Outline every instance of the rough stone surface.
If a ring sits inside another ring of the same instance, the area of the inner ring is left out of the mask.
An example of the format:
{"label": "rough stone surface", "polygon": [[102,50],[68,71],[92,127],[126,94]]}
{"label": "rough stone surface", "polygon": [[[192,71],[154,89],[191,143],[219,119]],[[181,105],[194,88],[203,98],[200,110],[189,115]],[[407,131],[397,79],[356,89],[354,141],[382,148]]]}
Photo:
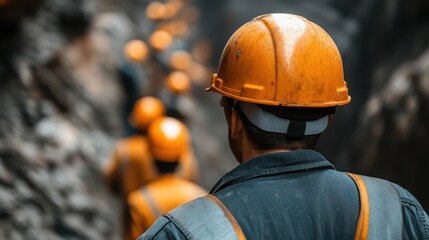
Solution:
{"label": "rough stone surface", "polygon": [[[0,42],[0,48],[2,53],[0,77],[0,239],[121,239],[117,219],[117,204],[105,187],[101,176],[101,172],[111,148],[121,132],[120,106],[123,100],[123,94],[118,86],[116,75],[118,63],[110,59],[117,59],[121,51],[111,52],[112,48],[122,46],[129,35],[132,24],[123,13],[99,13],[101,1],[53,1],[45,0],[33,5],[24,6],[21,1],[13,1],[6,7],[0,8],[1,12],[15,12],[19,15],[1,15],[0,22],[10,28],[2,28],[2,36],[9,36]],[[120,36],[115,38],[106,31],[113,26],[121,30]]]}

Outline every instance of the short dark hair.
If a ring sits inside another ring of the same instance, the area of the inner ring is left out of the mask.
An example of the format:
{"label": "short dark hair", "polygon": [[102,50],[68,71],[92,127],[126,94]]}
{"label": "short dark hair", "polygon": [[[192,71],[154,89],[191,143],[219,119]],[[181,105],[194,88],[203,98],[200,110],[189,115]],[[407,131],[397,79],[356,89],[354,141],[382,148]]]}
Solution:
{"label": "short dark hair", "polygon": [[308,135],[301,138],[292,138],[287,136],[289,135],[282,133],[268,132],[261,129],[256,126],[250,122],[238,104],[236,104],[235,108],[237,111],[239,116],[243,123],[244,129],[249,139],[254,145],[258,150],[281,149],[293,150],[302,149],[315,149],[316,146],[321,134],[312,135]]}

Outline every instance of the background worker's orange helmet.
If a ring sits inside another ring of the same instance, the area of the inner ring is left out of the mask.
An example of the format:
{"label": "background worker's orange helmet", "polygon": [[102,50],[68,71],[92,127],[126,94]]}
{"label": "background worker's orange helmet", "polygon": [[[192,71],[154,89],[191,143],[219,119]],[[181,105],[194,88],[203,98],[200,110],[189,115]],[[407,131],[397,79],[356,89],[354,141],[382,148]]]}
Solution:
{"label": "background worker's orange helmet", "polygon": [[189,90],[191,83],[189,76],[185,72],[181,71],[173,71],[167,76],[166,83],[167,86],[170,91],[176,94],[181,94]]}
{"label": "background worker's orange helmet", "polygon": [[185,70],[191,66],[193,60],[192,59],[192,55],[188,52],[184,50],[175,50],[171,55],[169,59],[169,64],[173,69],[180,70]]}
{"label": "background worker's orange helmet", "polygon": [[149,38],[149,42],[154,49],[159,51],[163,51],[170,47],[174,40],[170,33],[166,32],[168,31],[161,30],[157,30],[151,34]]}
{"label": "background worker's orange helmet", "polygon": [[126,57],[135,62],[141,62],[147,59],[147,58],[149,54],[149,50],[145,42],[142,41],[137,39],[133,39],[126,43],[123,50]]}
{"label": "background worker's orange helmet", "polygon": [[177,162],[182,154],[184,154],[188,148],[189,135],[187,127],[183,123],[176,119],[171,117],[162,117],[155,120],[149,125],[148,130],[148,134],[149,148],[154,158],[160,161],[171,162]]}
{"label": "background worker's orange helmet", "polygon": [[211,85],[208,89],[237,100],[245,102],[268,105],[296,107],[332,107],[349,103],[351,99],[348,93],[347,85],[344,80],[341,56],[333,40],[323,29],[316,24],[300,16],[289,14],[267,14],[255,18],[238,29],[231,37],[223,50],[217,74],[213,74]]}
{"label": "background worker's orange helmet", "polygon": [[163,103],[156,97],[147,96],[141,98],[135,102],[132,112],[129,119],[130,124],[134,127],[141,130],[146,130],[149,124],[155,119],[165,114],[165,108]]}

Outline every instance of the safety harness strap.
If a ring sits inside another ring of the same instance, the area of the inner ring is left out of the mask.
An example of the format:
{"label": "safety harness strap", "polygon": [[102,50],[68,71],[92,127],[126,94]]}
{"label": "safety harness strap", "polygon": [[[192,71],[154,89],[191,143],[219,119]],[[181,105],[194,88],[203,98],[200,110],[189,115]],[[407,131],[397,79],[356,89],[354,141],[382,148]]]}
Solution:
{"label": "safety harness strap", "polygon": [[188,239],[237,240],[244,240],[246,239],[240,227],[233,216],[220,200],[213,195],[208,195],[208,196],[197,199],[179,207],[163,215],[166,217],[176,225]]}
{"label": "safety harness strap", "polygon": [[380,179],[348,173],[347,173],[354,181],[358,187],[360,199],[360,211],[355,236],[355,240],[378,239],[402,239],[402,228],[403,224],[402,219],[402,210],[399,195],[393,185],[386,181]]}
{"label": "safety harness strap", "polygon": [[360,209],[359,216],[356,228],[355,236],[354,240],[367,240],[368,233],[369,217],[369,213],[370,209],[369,208],[368,195],[366,187],[364,182],[359,175],[356,175],[351,173],[347,173],[354,181],[357,187],[358,187],[360,202]]}

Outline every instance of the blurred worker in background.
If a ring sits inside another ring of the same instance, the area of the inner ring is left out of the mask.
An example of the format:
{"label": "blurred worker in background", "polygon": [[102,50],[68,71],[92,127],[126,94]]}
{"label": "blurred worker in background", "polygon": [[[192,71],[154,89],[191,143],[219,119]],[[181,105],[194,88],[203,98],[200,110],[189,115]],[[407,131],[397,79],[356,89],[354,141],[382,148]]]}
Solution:
{"label": "blurred worker in background", "polygon": [[162,100],[166,108],[166,115],[178,119],[187,124],[190,116],[195,108],[194,104],[187,94],[192,86],[191,79],[189,73],[192,69],[193,59],[191,54],[185,50],[172,50],[167,55],[169,72],[166,74],[164,86],[159,92],[157,96]]}
{"label": "blurred worker in background", "polygon": [[[113,152],[111,161],[106,169],[105,174],[108,186],[116,193],[126,200],[128,194],[152,180],[156,179],[159,174],[154,164],[153,157],[150,151],[150,147],[147,140],[146,131],[150,123],[157,118],[163,116],[165,112],[163,103],[158,98],[147,96],[138,100],[135,104],[129,119],[130,124],[139,131],[136,134],[119,141]],[[176,174],[181,177],[190,181],[197,182],[199,177],[198,168],[198,164],[194,156],[191,148],[189,148],[189,154],[181,156],[178,167],[176,170]]]}
{"label": "blurred worker in background", "polygon": [[237,30],[229,40],[222,54],[217,74],[213,75],[211,85],[208,90],[222,94],[220,102],[227,122],[230,148],[240,165],[222,177],[211,190],[209,195],[190,202],[163,215],[154,224],[140,239],[380,239],[429,239],[429,219],[419,203],[410,193],[401,187],[385,180],[337,171],[331,163],[314,149],[322,133],[332,121],[336,107],[347,104],[351,101],[346,83],[343,78],[342,60],[336,45],[328,34],[316,24],[300,16],[288,14],[268,14],[257,17]]}
{"label": "blurred worker in background", "polygon": [[123,110],[124,117],[125,135],[128,136],[134,134],[136,130],[126,119],[127,119],[133,109],[134,103],[139,99],[141,95],[142,87],[144,84],[144,78],[142,78],[142,74],[140,71],[140,65],[138,64],[145,62],[149,55],[149,50],[145,42],[138,39],[132,39],[126,43],[123,49],[123,54],[125,58],[121,60],[120,66],[118,70],[119,80],[125,95]]}
{"label": "blurred worker in background", "polygon": [[[130,193],[153,180],[157,179],[160,173],[155,163],[146,134],[147,128],[152,121],[164,115],[165,111],[164,105],[158,98],[147,96],[139,99],[134,105],[133,110],[129,117],[130,124],[137,130],[136,134],[119,141],[113,151],[111,159],[105,171],[104,175],[108,186],[115,194],[119,196],[123,204],[125,204]],[[194,156],[191,146],[188,146],[186,154],[181,155],[178,161],[178,165],[175,169],[175,174],[179,177],[195,182],[199,181],[198,163]],[[129,226],[128,221],[128,210],[126,205],[124,205],[122,221],[126,232]]]}
{"label": "blurred worker in background", "polygon": [[153,224],[156,219],[164,213],[186,202],[207,195],[207,191],[194,183],[179,177],[175,173],[177,166],[178,168],[179,161],[185,155],[190,154],[189,147],[189,134],[188,130],[184,124],[178,120],[170,117],[157,118],[149,127],[148,134],[149,149],[154,159],[154,163],[159,174],[157,178],[129,195],[128,200],[128,206],[130,213],[131,239],[136,239]]}

